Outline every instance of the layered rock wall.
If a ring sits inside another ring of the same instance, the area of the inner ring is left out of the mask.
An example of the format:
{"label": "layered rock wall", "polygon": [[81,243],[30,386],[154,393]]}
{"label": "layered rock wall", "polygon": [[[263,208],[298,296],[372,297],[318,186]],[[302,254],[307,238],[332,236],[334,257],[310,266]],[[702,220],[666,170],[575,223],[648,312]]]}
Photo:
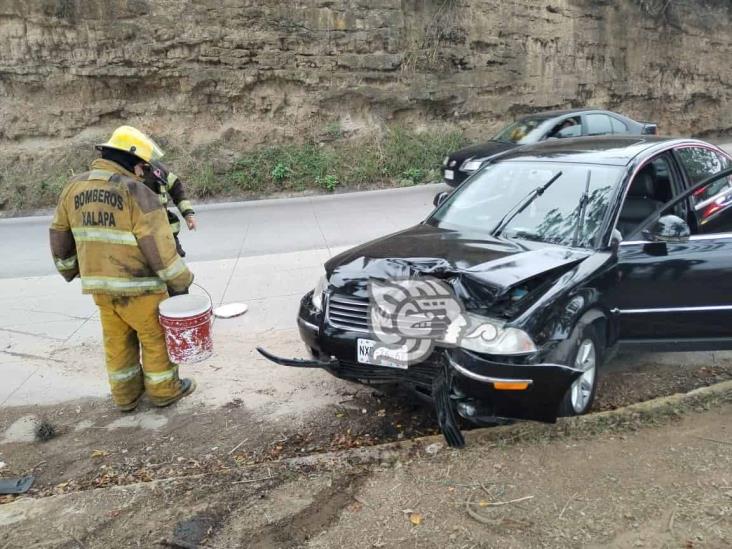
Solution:
{"label": "layered rock wall", "polygon": [[704,134],[732,129],[732,3],[727,0],[188,0],[0,0],[0,142],[7,151],[15,147],[62,146],[73,138],[95,137],[128,120],[192,146],[224,138],[245,146],[311,135],[337,120],[345,130],[356,133],[390,123],[427,127],[436,122],[454,124],[478,136],[516,115],[542,109],[595,104],[659,123],[663,133]]}

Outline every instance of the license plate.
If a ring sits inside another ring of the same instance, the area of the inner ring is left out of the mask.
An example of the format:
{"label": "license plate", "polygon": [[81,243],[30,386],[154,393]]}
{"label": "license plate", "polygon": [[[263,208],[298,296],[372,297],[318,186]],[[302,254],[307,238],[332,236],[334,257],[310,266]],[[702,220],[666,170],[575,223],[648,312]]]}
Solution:
{"label": "license plate", "polygon": [[454,171],[452,170],[445,170],[444,173],[444,178],[447,180],[453,180],[454,178]]}
{"label": "license plate", "polygon": [[[401,369],[408,369],[407,358],[407,350],[389,350],[389,355],[385,355],[383,347],[377,346],[377,342],[373,340],[359,338],[357,341],[357,362],[364,364]],[[393,359],[398,357],[399,361]]]}

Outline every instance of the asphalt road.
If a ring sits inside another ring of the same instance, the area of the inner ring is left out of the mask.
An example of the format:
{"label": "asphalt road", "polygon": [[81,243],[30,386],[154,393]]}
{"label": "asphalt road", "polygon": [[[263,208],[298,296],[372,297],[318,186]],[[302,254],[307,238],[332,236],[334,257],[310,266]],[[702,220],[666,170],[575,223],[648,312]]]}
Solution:
{"label": "asphalt road", "polygon": [[[383,235],[421,220],[431,210],[433,197],[436,191],[448,188],[442,185],[427,185],[419,187],[308,197],[216,204],[198,208],[199,232],[188,232],[184,227],[181,237],[188,261],[203,261],[349,246]],[[5,260],[0,263],[0,279],[47,275],[55,272],[49,253],[47,232],[50,216],[0,219],[0,250]],[[720,146],[732,155],[732,143]]]}
{"label": "asphalt road", "polygon": [[[198,207],[199,230],[192,232],[182,228],[181,239],[189,261],[203,261],[321,249],[353,245],[408,226],[423,219],[431,209],[434,194],[447,186],[437,185],[426,185],[417,187],[330,195],[216,204]],[[0,265],[0,279],[47,275],[55,273],[48,246],[48,227],[52,218],[48,216],[0,219],[0,249],[5,260]]]}

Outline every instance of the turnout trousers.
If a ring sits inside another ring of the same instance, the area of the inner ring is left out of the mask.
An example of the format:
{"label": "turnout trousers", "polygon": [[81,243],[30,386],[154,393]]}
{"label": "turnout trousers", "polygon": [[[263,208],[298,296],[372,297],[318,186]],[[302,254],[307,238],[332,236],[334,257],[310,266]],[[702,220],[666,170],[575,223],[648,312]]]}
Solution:
{"label": "turnout trousers", "polygon": [[145,391],[153,404],[161,404],[178,395],[182,392],[177,365],[170,361],[165,343],[163,330],[158,321],[158,304],[168,297],[167,293],[159,293],[136,296],[118,296],[94,294],[94,300],[99,309],[103,332],[106,366],[113,399],[118,406],[123,407],[135,402]]}

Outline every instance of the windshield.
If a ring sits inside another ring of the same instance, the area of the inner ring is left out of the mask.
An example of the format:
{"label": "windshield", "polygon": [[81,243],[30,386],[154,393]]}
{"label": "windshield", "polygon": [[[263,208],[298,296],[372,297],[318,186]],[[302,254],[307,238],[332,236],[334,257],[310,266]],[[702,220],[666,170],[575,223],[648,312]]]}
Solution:
{"label": "windshield", "polygon": [[[479,172],[455,191],[434,213],[426,222],[439,228],[490,233],[505,219],[510,219],[501,229],[500,234],[505,237],[532,240],[569,246],[592,247],[608,208],[609,200],[622,175],[622,168],[615,166],[549,163],[541,162],[505,162],[492,165]],[[543,186],[560,172],[562,173],[542,194],[535,196],[524,210],[512,217],[512,213],[538,188]],[[587,197],[582,216],[582,199],[587,189]],[[588,170],[590,174],[589,188],[587,184]],[[584,220],[578,228],[581,215]]]}
{"label": "windshield", "polygon": [[509,143],[526,144],[538,142],[544,134],[544,123],[549,119],[538,117],[526,118],[515,122],[506,127],[495,136],[493,140]]}

